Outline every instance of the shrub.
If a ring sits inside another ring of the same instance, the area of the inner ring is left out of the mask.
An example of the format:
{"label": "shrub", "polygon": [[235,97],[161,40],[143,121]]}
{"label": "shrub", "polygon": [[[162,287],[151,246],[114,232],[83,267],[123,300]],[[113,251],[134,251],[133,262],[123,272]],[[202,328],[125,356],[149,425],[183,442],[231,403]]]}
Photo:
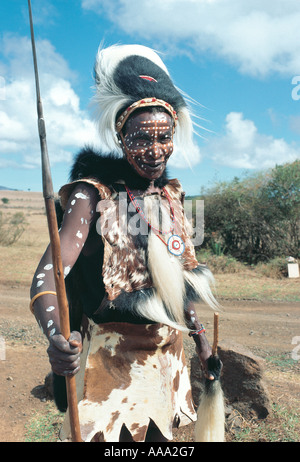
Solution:
{"label": "shrub", "polygon": [[240,261],[250,264],[264,263],[270,260],[283,255],[291,255],[296,258],[300,258],[300,241],[299,237],[300,215],[300,159],[292,163],[279,166],[267,171],[258,173],[241,180],[237,178],[230,182],[220,182],[211,188],[202,191],[201,199],[204,200],[205,228],[204,246],[211,245],[214,253],[219,254],[231,255]]}
{"label": "shrub", "polygon": [[277,257],[273,259],[266,263],[259,263],[256,267],[256,271],[261,274],[268,277],[273,278],[282,279],[280,278],[285,278],[288,276],[287,263],[286,258]]}
{"label": "shrub", "polygon": [[199,262],[207,265],[210,270],[215,274],[222,273],[237,273],[242,271],[245,269],[245,265],[234,258],[230,256],[222,255],[217,255],[213,253],[209,250],[204,249],[204,250],[197,251],[196,255]]}
{"label": "shrub", "polygon": [[25,230],[27,224],[25,215],[21,212],[15,213],[12,217],[9,215],[4,215],[0,211],[0,245],[4,246],[8,246],[14,244],[21,236]]}

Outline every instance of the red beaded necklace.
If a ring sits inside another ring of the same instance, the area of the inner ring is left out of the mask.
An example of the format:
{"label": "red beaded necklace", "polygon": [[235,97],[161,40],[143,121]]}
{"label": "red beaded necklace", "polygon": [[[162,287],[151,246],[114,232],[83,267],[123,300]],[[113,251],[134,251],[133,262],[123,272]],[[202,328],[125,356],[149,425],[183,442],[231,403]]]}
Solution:
{"label": "red beaded necklace", "polygon": [[143,211],[137,201],[136,198],[127,186],[125,184],[125,187],[129,197],[137,212],[148,225],[155,233],[166,246],[168,244],[161,238],[159,234],[161,234],[166,235],[170,233],[174,234],[175,226],[175,216],[174,209],[171,203],[171,199],[167,191],[164,187],[162,189],[169,203],[171,213],[171,217],[172,223],[170,230],[166,231],[163,231],[158,229],[151,225],[151,224],[147,219]]}

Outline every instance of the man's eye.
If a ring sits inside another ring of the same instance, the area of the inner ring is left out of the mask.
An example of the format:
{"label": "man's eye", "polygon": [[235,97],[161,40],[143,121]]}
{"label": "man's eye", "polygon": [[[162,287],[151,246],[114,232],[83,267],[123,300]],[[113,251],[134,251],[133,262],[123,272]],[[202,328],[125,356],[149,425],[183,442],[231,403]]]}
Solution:
{"label": "man's eye", "polygon": [[133,140],[134,143],[140,145],[147,145],[151,143],[151,141],[148,137],[144,136],[146,137],[140,137]]}
{"label": "man's eye", "polygon": [[165,135],[161,138],[161,142],[166,143],[167,143],[172,141],[172,137],[169,135]]}

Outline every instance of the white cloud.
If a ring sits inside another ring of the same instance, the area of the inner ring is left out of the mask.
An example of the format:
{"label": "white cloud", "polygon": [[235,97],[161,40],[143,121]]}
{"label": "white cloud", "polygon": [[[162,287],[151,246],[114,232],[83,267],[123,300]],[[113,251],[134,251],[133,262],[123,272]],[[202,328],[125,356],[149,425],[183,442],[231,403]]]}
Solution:
{"label": "white cloud", "polygon": [[[31,44],[29,39],[8,34],[4,36],[0,43],[3,58],[0,62],[0,67],[2,71],[2,84],[5,88],[0,101],[0,166],[16,165],[23,168],[34,168],[40,164],[40,148],[37,125],[36,97],[33,64],[31,52]],[[58,54],[50,42],[44,40],[36,42],[37,50],[41,92],[46,128],[49,155],[51,166],[55,163],[71,161],[74,152],[86,142],[97,144],[96,130],[87,113],[80,109],[80,100],[72,85],[75,76],[62,56]]]}
{"label": "white cloud", "polygon": [[300,40],[300,4],[299,0],[284,1],[280,0],[251,0],[247,1],[235,0],[154,0],[142,0],[137,2],[130,0],[82,0],[82,7],[96,12],[102,15],[106,14],[113,23],[119,28],[132,36],[135,41],[141,39],[150,39],[156,42],[160,48],[181,52],[192,50],[194,54],[209,51],[235,65],[241,72],[256,76],[264,76],[273,72],[291,76],[299,72],[300,66],[299,44]]}
{"label": "white cloud", "polygon": [[224,134],[219,137],[211,137],[202,151],[206,156],[211,158],[220,165],[228,166],[236,168],[253,169],[261,169],[274,167],[275,165],[293,161],[300,158],[300,148],[295,145],[287,143],[284,139],[279,138],[277,139],[271,136],[259,133],[256,126],[252,120],[245,119],[242,113],[232,112],[226,116],[226,120]]}

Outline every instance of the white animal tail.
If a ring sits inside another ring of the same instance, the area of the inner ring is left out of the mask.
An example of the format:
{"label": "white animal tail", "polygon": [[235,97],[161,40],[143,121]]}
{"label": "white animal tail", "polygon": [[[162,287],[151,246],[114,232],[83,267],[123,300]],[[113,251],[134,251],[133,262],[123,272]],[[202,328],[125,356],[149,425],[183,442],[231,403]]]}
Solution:
{"label": "white animal tail", "polygon": [[225,442],[225,419],[224,398],[222,388],[219,380],[215,380],[207,385],[201,396],[199,406],[197,412],[197,421],[195,425],[195,442]]}

